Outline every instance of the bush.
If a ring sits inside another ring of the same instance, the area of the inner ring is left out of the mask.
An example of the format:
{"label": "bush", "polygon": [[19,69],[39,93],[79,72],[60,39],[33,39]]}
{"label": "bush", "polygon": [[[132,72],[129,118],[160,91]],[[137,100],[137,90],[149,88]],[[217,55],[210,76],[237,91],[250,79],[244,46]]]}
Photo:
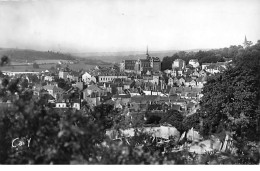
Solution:
{"label": "bush", "polygon": [[39,69],[39,65],[37,63],[33,63],[33,68],[35,69]]}

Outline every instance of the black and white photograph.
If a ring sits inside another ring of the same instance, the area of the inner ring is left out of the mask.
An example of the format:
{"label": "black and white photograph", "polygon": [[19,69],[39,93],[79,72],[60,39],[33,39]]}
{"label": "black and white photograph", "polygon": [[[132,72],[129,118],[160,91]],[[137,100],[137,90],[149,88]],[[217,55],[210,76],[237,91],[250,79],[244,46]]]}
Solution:
{"label": "black and white photograph", "polygon": [[128,168],[124,165],[166,165],[171,166],[186,165],[248,165],[260,165],[260,0],[254,0],[47,0],[0,0],[0,170],[7,170],[8,166],[30,165],[96,165],[116,165],[125,166],[119,170]]}

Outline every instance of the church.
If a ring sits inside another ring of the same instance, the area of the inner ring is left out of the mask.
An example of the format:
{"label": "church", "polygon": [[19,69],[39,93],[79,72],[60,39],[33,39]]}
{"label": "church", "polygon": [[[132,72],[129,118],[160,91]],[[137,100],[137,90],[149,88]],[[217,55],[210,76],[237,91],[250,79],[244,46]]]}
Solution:
{"label": "church", "polygon": [[157,72],[161,71],[161,60],[157,57],[151,57],[148,52],[148,46],[147,48],[146,55],[146,59],[130,60],[123,60],[123,61],[120,65],[120,67],[121,71],[128,72],[134,72],[138,74],[143,74],[141,75],[148,73],[159,73]]}

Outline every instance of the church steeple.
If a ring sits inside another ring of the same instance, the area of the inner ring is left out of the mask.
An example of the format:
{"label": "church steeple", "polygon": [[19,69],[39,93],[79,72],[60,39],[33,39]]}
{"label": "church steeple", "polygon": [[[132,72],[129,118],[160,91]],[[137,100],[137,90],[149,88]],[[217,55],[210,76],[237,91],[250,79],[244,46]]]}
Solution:
{"label": "church steeple", "polygon": [[247,41],[246,34],[245,37],[244,43],[248,42]]}
{"label": "church steeple", "polygon": [[246,35],[245,34],[245,39],[243,43],[244,47],[245,48],[249,47],[252,43],[251,41],[247,41]]}
{"label": "church steeple", "polygon": [[147,47],[146,55],[147,59],[149,59],[148,46]]}

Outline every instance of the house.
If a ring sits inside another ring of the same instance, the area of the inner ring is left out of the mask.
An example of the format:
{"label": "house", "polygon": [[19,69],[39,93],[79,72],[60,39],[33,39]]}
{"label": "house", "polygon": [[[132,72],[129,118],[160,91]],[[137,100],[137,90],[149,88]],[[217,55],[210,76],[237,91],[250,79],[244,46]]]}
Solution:
{"label": "house", "polygon": [[159,101],[160,100],[160,96],[148,95],[144,95],[142,96],[133,96],[131,97],[130,106],[130,110],[139,111],[147,111],[148,107],[148,105]]}
{"label": "house", "polygon": [[193,74],[193,70],[188,68],[186,68],[184,72],[184,75],[187,76],[191,76]]}
{"label": "house", "polygon": [[196,87],[201,88],[203,88],[205,81],[203,81],[203,77],[198,77],[196,80],[197,84]]}
{"label": "house", "polygon": [[194,110],[195,110],[196,106],[196,104],[192,102],[189,102],[187,105],[187,111],[190,112]]}
{"label": "house", "polygon": [[199,72],[199,76],[203,76],[201,77],[207,76],[207,74],[205,70],[204,69]]}
{"label": "house", "polygon": [[228,67],[226,66],[227,62],[218,62],[217,61],[216,66],[220,66],[224,68],[225,69]]}
{"label": "house", "polygon": [[176,110],[180,112],[181,110],[181,106],[179,105],[172,105],[171,108],[172,110]]}
{"label": "house", "polygon": [[224,68],[222,65],[220,67],[219,65],[217,69],[220,71],[218,72],[224,72],[226,69],[226,65]]}
{"label": "house", "polygon": [[179,78],[178,80],[176,76],[173,81],[175,84],[176,82],[176,85],[180,86],[181,84],[179,80]]}
{"label": "house", "polygon": [[64,91],[64,90],[55,85],[45,85],[47,86],[43,86],[43,89],[47,90],[49,94],[56,98],[58,94],[62,94]]}
{"label": "house", "polygon": [[191,77],[187,77],[186,76],[184,85],[188,87],[189,85],[190,87],[190,81],[191,83],[192,79]]}
{"label": "house", "polygon": [[192,93],[187,93],[187,94],[186,98],[189,99],[196,99],[197,97],[197,93],[195,92],[190,92]]}
{"label": "house", "polygon": [[137,96],[141,95],[140,87],[139,89],[137,88],[131,88],[129,91],[129,92],[132,98],[132,96]]}
{"label": "house", "polygon": [[189,59],[189,64],[193,66],[195,68],[199,67],[200,66],[198,60],[199,59],[191,59],[190,61]]}
{"label": "house", "polygon": [[87,97],[92,95],[95,94],[95,96],[99,96],[99,97],[106,94],[105,90],[104,90],[98,86],[94,84],[91,84],[93,85],[89,85],[84,91],[83,89],[83,99],[87,99]]}
{"label": "house", "polygon": [[187,105],[188,101],[185,99],[179,99],[173,102],[174,105],[180,105],[182,110],[186,110],[185,111],[187,110]]}
{"label": "house", "polygon": [[121,73],[119,74],[108,74],[106,75],[102,74],[104,75],[99,75],[98,78],[98,82],[103,82],[101,83],[107,82],[111,82],[115,79],[117,78],[122,79],[127,79],[127,76]]}
{"label": "house", "polygon": [[72,71],[67,75],[67,79],[71,80],[69,81],[74,81],[78,82],[81,81],[81,76],[80,72]]}
{"label": "house", "polygon": [[169,97],[172,96],[178,95],[176,93],[176,87],[172,87],[170,88],[168,93]]}
{"label": "house", "polygon": [[195,70],[192,74],[194,76],[199,77],[200,76],[199,72]]}
{"label": "house", "polygon": [[206,71],[212,74],[215,74],[220,72],[218,66],[217,66],[214,64],[210,65],[205,67],[205,71]]}
{"label": "house", "polygon": [[135,96],[131,97],[131,102],[134,102],[142,104],[152,104],[150,103],[155,102],[159,100],[160,98],[160,96],[154,95],[145,95],[143,96]]}
{"label": "house", "polygon": [[177,70],[176,69],[172,69],[174,70],[170,73],[172,77],[176,77],[178,74]]}
{"label": "house", "polygon": [[198,83],[194,80],[191,81],[189,86],[195,87],[197,84]]}
{"label": "house", "polygon": [[54,76],[50,76],[46,75],[48,76],[44,76],[44,81],[50,81],[50,82],[54,81]]}
{"label": "house", "polygon": [[183,76],[184,74],[183,70],[182,69],[178,69],[177,72],[178,77],[179,76]]}
{"label": "house", "polygon": [[202,70],[203,70],[208,66],[212,65],[212,63],[202,63]]}
{"label": "house", "polygon": [[184,69],[185,67],[185,61],[181,59],[175,59],[177,60],[173,61],[172,65],[172,69],[177,68]]}
{"label": "house", "polygon": [[59,72],[59,78],[61,78],[65,80],[66,80],[68,75],[69,75],[69,70],[66,68],[60,71]]}
{"label": "house", "polygon": [[134,86],[135,82],[134,84],[134,80],[127,80],[123,82],[123,89],[129,89]]}
{"label": "house", "polygon": [[81,82],[76,82],[73,84],[71,85],[74,87],[76,87],[80,89],[78,90],[83,90],[83,86],[84,86],[83,82],[79,81]]}
{"label": "house", "polygon": [[128,94],[116,94],[118,95],[113,95],[112,98],[113,101],[118,101],[121,103],[119,104],[128,105],[131,99],[131,96]]}
{"label": "house", "polygon": [[185,79],[181,77],[179,80],[180,85],[184,84],[185,86]]}
{"label": "house", "polygon": [[82,76],[82,81],[88,84],[91,82],[97,83],[95,82],[97,82],[96,78],[87,72],[85,72]]}
{"label": "house", "polygon": [[172,70],[166,69],[168,70],[164,70],[164,73],[169,74],[171,74]]}
{"label": "house", "polygon": [[80,99],[74,99],[76,98],[72,99],[70,98],[70,94],[64,94],[60,96],[59,97],[56,101],[55,106],[55,108],[73,108],[79,110],[80,110]]}
{"label": "house", "polygon": [[171,86],[173,86],[174,82],[173,78],[171,77],[169,77],[168,81],[168,85]]}
{"label": "house", "polygon": [[91,108],[92,108],[96,106],[101,104],[100,97],[91,95],[91,96],[85,98],[87,99],[85,99],[87,103],[88,103]]}

